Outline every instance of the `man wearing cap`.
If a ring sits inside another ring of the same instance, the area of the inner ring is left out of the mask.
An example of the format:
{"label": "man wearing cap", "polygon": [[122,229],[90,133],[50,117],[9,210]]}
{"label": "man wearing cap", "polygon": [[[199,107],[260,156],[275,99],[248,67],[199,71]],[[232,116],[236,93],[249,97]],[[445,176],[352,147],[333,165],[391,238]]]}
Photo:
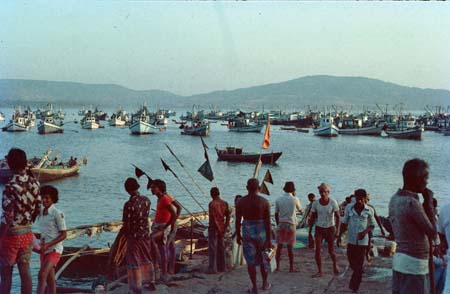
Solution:
{"label": "man wearing cap", "polygon": [[277,246],[276,259],[277,264],[276,271],[280,271],[280,262],[283,245],[287,246],[289,261],[289,272],[295,272],[294,267],[293,246],[296,240],[296,228],[297,222],[296,211],[302,212],[302,208],[299,200],[295,195],[295,186],[293,182],[287,181],[283,189],[285,193],[283,195],[276,199],[275,206],[275,218],[277,226],[276,235]]}
{"label": "man wearing cap", "polygon": [[353,271],[349,285],[349,288],[354,292],[358,291],[361,281],[365,256],[366,251],[368,247],[369,241],[368,233],[374,229],[375,222],[374,213],[372,209],[366,205],[367,192],[363,189],[359,189],[354,192],[356,202],[349,205],[344,214],[342,221],[341,230],[337,242],[340,247],[342,233],[343,234],[348,228],[348,233],[347,237],[348,241],[347,250],[347,256],[349,261],[350,267]]}
{"label": "man wearing cap", "polygon": [[127,266],[128,281],[130,294],[142,294],[142,283],[145,281],[149,283],[149,290],[156,290],[154,283],[155,279],[154,272],[154,268],[151,256],[151,243],[149,225],[148,220],[150,208],[150,201],[147,197],[143,196],[138,193],[139,185],[135,178],[127,178],[124,185],[126,190],[130,196],[129,200],[125,204],[123,210],[123,228],[127,241],[125,258]]}

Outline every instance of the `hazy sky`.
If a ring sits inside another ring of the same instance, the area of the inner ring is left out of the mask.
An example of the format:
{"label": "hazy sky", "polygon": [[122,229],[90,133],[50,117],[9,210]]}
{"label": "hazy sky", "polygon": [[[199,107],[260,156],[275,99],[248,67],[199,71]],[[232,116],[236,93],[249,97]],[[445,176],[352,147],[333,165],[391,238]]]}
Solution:
{"label": "hazy sky", "polygon": [[37,1],[27,2],[3,0],[0,4],[0,78],[38,79],[92,83],[113,83],[134,89],[161,89],[184,95],[203,93],[215,90],[232,89],[288,80],[308,75],[323,74],[345,76],[366,76],[409,86],[450,89],[450,4],[445,2],[269,2],[204,2],[90,1]]}

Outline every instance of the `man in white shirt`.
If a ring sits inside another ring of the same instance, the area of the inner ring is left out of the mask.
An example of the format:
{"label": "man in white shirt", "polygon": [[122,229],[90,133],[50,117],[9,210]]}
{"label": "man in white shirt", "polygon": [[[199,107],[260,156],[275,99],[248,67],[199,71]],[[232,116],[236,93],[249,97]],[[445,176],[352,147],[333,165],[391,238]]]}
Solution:
{"label": "man in white shirt", "polygon": [[299,200],[295,195],[295,186],[293,182],[286,182],[284,188],[285,193],[280,197],[276,199],[275,206],[275,218],[277,226],[276,238],[277,242],[276,262],[277,264],[276,271],[280,271],[280,262],[283,245],[287,246],[290,268],[289,272],[294,272],[293,247],[296,240],[296,228],[297,222],[296,211],[303,211]]}
{"label": "man in white shirt", "polygon": [[321,197],[313,203],[311,210],[312,215],[310,221],[310,226],[312,226],[316,220],[315,237],[315,258],[318,269],[318,272],[312,276],[315,277],[323,277],[321,258],[321,253],[322,241],[326,239],[328,246],[328,251],[333,263],[333,271],[335,275],[339,274],[339,269],[337,265],[336,255],[334,251],[334,240],[339,235],[340,217],[340,210],[337,201],[329,197],[330,189],[329,185],[323,182],[318,188]]}

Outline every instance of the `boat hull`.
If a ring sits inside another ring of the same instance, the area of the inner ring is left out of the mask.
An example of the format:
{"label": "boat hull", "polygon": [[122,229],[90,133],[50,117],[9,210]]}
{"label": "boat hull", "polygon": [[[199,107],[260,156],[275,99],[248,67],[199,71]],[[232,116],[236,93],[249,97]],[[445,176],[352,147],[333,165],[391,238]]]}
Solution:
{"label": "boat hull", "polygon": [[[218,160],[221,161],[238,162],[257,163],[260,157],[260,154],[256,153],[231,154],[226,154],[226,152],[219,152],[222,150],[219,150],[218,152],[217,150]],[[261,155],[261,160],[263,164],[275,164],[276,162],[282,154],[282,152],[273,152],[271,153],[265,153]]]}
{"label": "boat hull", "polygon": [[38,133],[41,134],[62,133],[63,133],[64,129],[60,126],[54,124],[46,123],[48,122],[44,122],[38,125]]}
{"label": "boat hull", "polygon": [[155,127],[150,124],[146,122],[140,120],[130,125],[130,128],[131,134],[136,135],[144,135],[154,133],[154,131],[153,130],[157,128]]}
{"label": "boat hull", "polygon": [[24,132],[29,130],[29,127],[25,125],[15,122],[10,122],[7,126],[3,128],[4,131],[13,132]]}
{"label": "boat hull", "polygon": [[47,182],[57,180],[62,178],[69,177],[73,176],[77,174],[81,166],[80,164],[77,164],[71,167],[65,167],[61,168],[57,167],[53,168],[52,167],[40,168],[32,168],[31,170],[34,176],[41,182]]}
{"label": "boat hull", "polygon": [[336,126],[332,125],[330,126],[320,127],[313,130],[314,135],[318,136],[327,137],[334,137],[338,136],[339,132],[339,130]]}
{"label": "boat hull", "polygon": [[191,128],[187,127],[182,130],[181,133],[182,135],[201,136],[208,136],[209,134],[209,127],[205,125],[206,126],[203,126],[195,128]]}
{"label": "boat hull", "polygon": [[95,122],[85,122],[82,126],[83,129],[91,129],[89,130],[97,129],[99,128],[99,124]]}
{"label": "boat hull", "polygon": [[375,136],[379,136],[381,135],[382,127],[378,127],[374,126],[373,127],[355,128],[342,129],[341,127],[339,130],[339,134],[344,135],[362,135]]}
{"label": "boat hull", "polygon": [[111,119],[109,123],[110,126],[125,126],[126,122],[124,120],[116,119]]}
{"label": "boat hull", "polygon": [[392,131],[387,130],[385,131],[388,136],[393,138],[400,139],[417,140],[421,140],[422,138],[422,134],[424,130],[423,128],[413,128],[415,129],[399,130],[390,130]]}
{"label": "boat hull", "polygon": [[233,132],[253,132],[260,133],[263,127],[263,125],[255,125],[253,126],[234,127],[228,129],[230,130],[228,131]]}

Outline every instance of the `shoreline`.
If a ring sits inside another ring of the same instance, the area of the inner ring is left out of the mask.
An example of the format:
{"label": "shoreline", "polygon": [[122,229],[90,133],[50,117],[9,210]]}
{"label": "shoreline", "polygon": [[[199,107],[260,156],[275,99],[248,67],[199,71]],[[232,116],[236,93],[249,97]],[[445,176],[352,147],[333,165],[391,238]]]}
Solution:
{"label": "shoreline", "polygon": [[[335,276],[332,272],[332,265],[326,247],[322,247],[322,259],[324,276],[320,278],[311,278],[317,270],[314,257],[314,250],[305,248],[299,249],[294,249],[294,267],[299,272],[289,273],[287,251],[283,251],[281,262],[281,271],[269,274],[268,282],[272,284],[271,290],[261,290],[257,293],[312,293],[353,293],[347,288],[352,272],[348,265],[345,248],[336,248],[336,252],[340,274]],[[143,293],[152,293],[157,294],[168,293],[173,294],[196,293],[208,294],[217,293],[229,294],[234,293],[246,293],[251,287],[246,265],[238,266],[228,272],[216,274],[206,274],[208,265],[208,256],[196,255],[188,262],[186,273],[179,273],[170,277],[169,282],[164,285],[158,283],[156,292],[143,289]],[[390,293],[392,289],[392,258],[379,256],[373,259],[370,265],[365,261],[364,272],[359,293]],[[121,284],[118,288],[106,292],[112,294],[126,294],[128,290],[128,284]],[[261,277],[258,270],[258,285],[261,285]]]}

